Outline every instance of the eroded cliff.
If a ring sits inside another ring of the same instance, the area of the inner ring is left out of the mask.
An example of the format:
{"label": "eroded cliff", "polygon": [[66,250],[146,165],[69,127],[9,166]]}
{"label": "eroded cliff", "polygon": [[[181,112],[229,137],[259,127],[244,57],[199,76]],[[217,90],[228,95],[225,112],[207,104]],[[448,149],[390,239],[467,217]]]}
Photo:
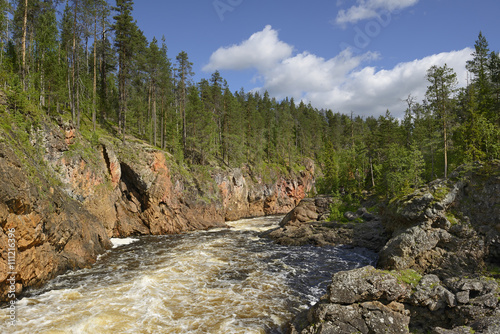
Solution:
{"label": "eroded cliff", "polygon": [[[72,126],[71,122],[60,119],[56,122],[47,120],[23,134],[16,124],[0,133],[0,250],[0,285],[9,287],[10,273],[14,273],[17,296],[27,287],[40,285],[64,271],[90,266],[99,255],[111,246],[108,238],[151,234],[155,235],[170,234],[226,226],[225,221],[246,217],[287,213],[314,187],[314,163],[307,160],[301,172],[284,172],[271,168],[256,173],[248,166],[237,168],[227,168],[196,166],[188,167],[179,165],[171,155],[129,136],[124,144],[112,136],[102,135],[98,138],[87,139]],[[15,267],[9,268],[9,231],[15,231]],[[6,301],[8,289],[2,289],[0,300]]]}

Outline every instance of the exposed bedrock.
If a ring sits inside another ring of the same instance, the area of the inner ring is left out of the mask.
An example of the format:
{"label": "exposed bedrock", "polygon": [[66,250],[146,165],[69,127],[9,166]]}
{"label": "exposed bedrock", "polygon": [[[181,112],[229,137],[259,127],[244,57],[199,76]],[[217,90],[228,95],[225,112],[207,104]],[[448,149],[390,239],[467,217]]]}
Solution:
{"label": "exposed bedrock", "polygon": [[[287,213],[314,187],[314,162],[306,161],[302,171],[285,173],[271,169],[262,176],[246,167],[231,169],[179,166],[172,156],[130,137],[125,144],[112,137],[103,137],[97,142],[89,142],[69,123],[59,120],[59,125],[49,122],[29,135],[31,148],[13,144],[0,137],[0,247],[0,285],[7,286],[8,270],[9,231],[15,230],[15,254],[16,290],[18,294],[27,287],[40,285],[62,272],[90,266],[100,254],[111,247],[109,238],[151,234],[156,235],[171,234],[226,226],[225,221],[247,217]],[[0,301],[6,301],[7,289],[1,289]]]}

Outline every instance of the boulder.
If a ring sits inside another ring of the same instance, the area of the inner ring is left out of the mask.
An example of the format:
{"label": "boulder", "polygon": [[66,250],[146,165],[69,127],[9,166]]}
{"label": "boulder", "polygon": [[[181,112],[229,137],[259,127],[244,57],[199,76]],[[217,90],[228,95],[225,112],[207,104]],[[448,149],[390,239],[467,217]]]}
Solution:
{"label": "boulder", "polygon": [[364,223],[357,222],[347,223],[329,222],[330,210],[330,205],[339,199],[329,196],[320,196],[315,198],[305,198],[292,210],[284,217],[280,223],[280,227],[274,230],[266,232],[262,235],[269,237],[279,244],[286,245],[300,245],[311,244],[319,246],[330,245],[350,245],[350,246],[367,248],[371,250],[378,251],[384,246],[388,239],[388,236],[380,220],[375,215],[370,213],[364,208],[360,208],[356,214],[358,219],[360,215],[367,218]]}
{"label": "boulder", "polygon": [[343,333],[347,334],[356,333],[409,333],[408,327],[410,322],[409,312],[400,302],[410,297],[411,287],[407,284],[398,282],[396,277],[388,273],[381,272],[370,266],[362,268],[334,274],[326,296],[309,311],[306,323],[295,322],[291,326],[290,332],[303,334],[316,333]]}

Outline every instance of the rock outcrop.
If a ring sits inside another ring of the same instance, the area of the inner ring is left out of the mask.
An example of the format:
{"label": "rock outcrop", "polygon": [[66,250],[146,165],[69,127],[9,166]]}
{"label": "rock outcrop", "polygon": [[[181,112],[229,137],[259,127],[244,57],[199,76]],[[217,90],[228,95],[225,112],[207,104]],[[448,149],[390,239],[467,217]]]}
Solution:
{"label": "rock outcrop", "polygon": [[266,215],[283,214],[287,213],[297,206],[300,201],[306,197],[307,193],[311,191],[314,185],[314,164],[312,160],[306,160],[305,165],[305,170],[295,177],[291,178],[272,171],[271,177],[274,181],[270,183],[263,181],[262,176],[254,174],[248,166],[243,167],[220,172],[215,175],[215,180],[222,196],[223,206],[225,209],[225,221],[231,221],[246,217],[253,217]]}
{"label": "rock outcrop", "polygon": [[341,222],[329,221],[330,207],[333,201],[338,201],[338,199],[328,196],[322,196],[315,198],[306,198],[301,201],[298,206],[288,213],[280,223],[280,227],[262,234],[271,238],[281,245],[298,245],[311,244],[319,246],[330,245],[347,245],[355,247],[361,247],[376,251],[380,251],[386,243],[388,239],[388,235],[383,227],[381,219],[375,215],[370,213],[363,207],[359,209],[356,213],[349,213],[350,222]]}
{"label": "rock outcrop", "polygon": [[[87,267],[95,261],[96,257],[110,247],[108,236],[104,227],[95,216],[82,208],[81,203],[72,199],[57,187],[53,187],[45,180],[46,176],[39,172],[44,166],[35,166],[29,170],[24,169],[26,156],[20,157],[22,151],[15,151],[4,143],[0,143],[0,250],[0,284],[5,287],[8,279],[15,283],[15,292],[18,296],[24,287],[39,285],[61,273],[71,269]],[[11,290],[3,287],[0,291],[0,300],[6,300],[7,292]]]}
{"label": "rock outcrop", "polygon": [[[498,333],[500,328],[500,288],[496,280],[500,278],[498,267],[500,260],[500,161],[483,164],[477,163],[471,166],[464,166],[453,172],[447,180],[437,180],[411,194],[394,199],[380,206],[380,216],[361,210],[343,214],[352,223],[318,222],[328,216],[328,212],[317,208],[313,199],[304,201],[282,221],[282,227],[268,234],[280,243],[295,244],[307,243],[318,244],[335,244],[342,243],[359,245],[359,238],[355,237],[355,231],[376,222],[383,232],[373,229],[373,235],[377,236],[372,242],[378,246],[379,255],[378,270],[369,267],[335,274],[327,295],[306,314],[298,315],[291,328],[291,333],[409,333],[409,329],[417,333],[457,334],[464,333]],[[396,324],[384,328],[390,319],[398,319]],[[379,236],[387,237],[381,245]],[[380,323],[373,323],[370,319],[378,319]],[[371,242],[365,236],[361,240]]]}
{"label": "rock outcrop", "polygon": [[[10,230],[15,229],[15,264],[17,297],[25,287],[38,286],[65,271],[86,267],[93,263],[98,255],[111,247],[109,238],[151,234],[156,235],[177,233],[226,226],[225,221],[247,217],[289,212],[314,186],[314,164],[307,160],[301,173],[268,171],[266,181],[247,167],[231,169],[195,167],[191,169],[178,165],[172,156],[133,138],[128,138],[125,146],[114,137],[103,136],[98,140],[86,140],[70,123],[60,119],[57,124],[47,120],[25,137],[30,142],[19,143],[19,130],[0,134],[0,208],[0,285],[7,284],[8,247]],[[0,302],[6,300],[6,289],[1,289]]]}
{"label": "rock outcrop", "polygon": [[338,334],[365,333],[410,333],[410,325],[413,332],[428,332],[431,328],[434,333],[496,333],[500,320],[497,308],[500,296],[498,283],[490,279],[481,278],[475,279],[457,278],[441,281],[438,276],[430,274],[423,277],[413,270],[399,271],[381,271],[369,266],[362,268],[334,274],[326,296],[317,304],[307,312],[296,318],[290,327],[289,333],[314,334],[334,333]]}
{"label": "rock outcrop", "polygon": [[450,175],[449,180],[437,180],[425,187],[390,203],[384,212],[384,226],[393,236],[380,252],[379,267],[386,269],[402,269],[411,268],[424,273],[432,273],[444,277],[479,273],[487,268],[487,262],[499,263],[500,259],[497,249],[500,238],[500,163],[492,163],[486,166],[476,165],[470,170],[460,169]]}
{"label": "rock outcrop", "polygon": [[409,298],[412,288],[407,284],[398,282],[397,278],[390,274],[380,272],[371,267],[365,267],[360,269],[336,273],[333,277],[326,296],[307,313],[307,322],[301,322],[298,318],[291,326],[290,333],[311,334],[322,334],[331,333],[342,334],[361,333],[365,334],[372,333],[409,333],[408,328],[410,320],[410,313],[401,302]]}

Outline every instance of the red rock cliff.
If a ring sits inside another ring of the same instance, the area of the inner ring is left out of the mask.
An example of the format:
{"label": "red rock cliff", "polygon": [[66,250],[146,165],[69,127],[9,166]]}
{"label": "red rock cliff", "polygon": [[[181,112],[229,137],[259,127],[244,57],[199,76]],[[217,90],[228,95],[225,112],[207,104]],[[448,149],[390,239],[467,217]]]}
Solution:
{"label": "red rock cliff", "polygon": [[[194,167],[190,170],[178,165],[170,155],[131,138],[125,145],[110,138],[104,138],[92,145],[68,124],[59,123],[59,127],[51,124],[31,135],[31,143],[38,153],[35,158],[30,156],[33,152],[14,148],[7,143],[0,143],[0,249],[0,284],[6,284],[8,256],[8,229],[16,229],[16,288],[18,293],[28,286],[37,286],[65,271],[86,267],[93,263],[98,255],[110,247],[109,238],[151,234],[156,235],[177,233],[226,226],[225,221],[248,217],[287,213],[314,187],[314,163],[309,160],[301,173],[286,173],[270,170],[265,179],[247,167],[229,169]],[[5,294],[0,296],[0,300],[5,300]]]}

